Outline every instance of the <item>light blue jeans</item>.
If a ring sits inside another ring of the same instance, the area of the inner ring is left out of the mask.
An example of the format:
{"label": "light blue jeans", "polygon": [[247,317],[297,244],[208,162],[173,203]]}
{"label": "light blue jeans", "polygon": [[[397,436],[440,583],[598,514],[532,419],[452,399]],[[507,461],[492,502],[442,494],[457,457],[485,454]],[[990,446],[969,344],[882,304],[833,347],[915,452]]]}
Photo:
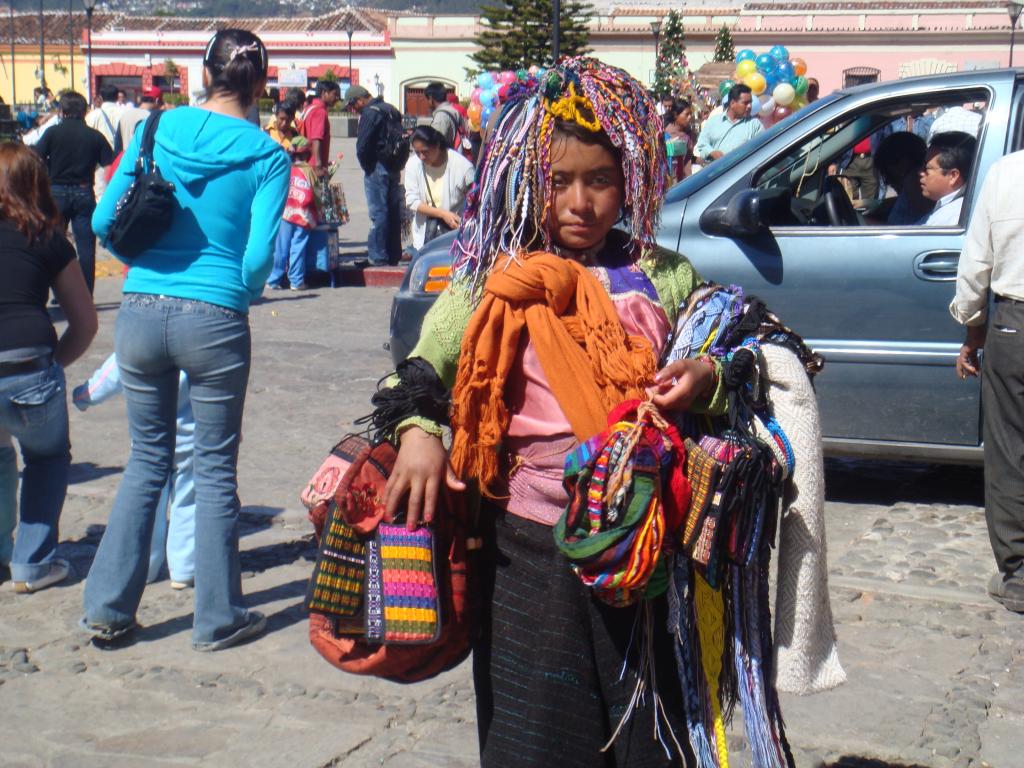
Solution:
{"label": "light blue jeans", "polygon": [[[157,581],[166,562],[172,581],[188,582],[194,578],[194,546],[195,500],[193,451],[194,447],[194,423],[187,377],[181,373],[178,386],[174,470],[162,492],[157,512],[151,541],[147,583]],[[111,354],[86,382],[73,390],[73,401],[78,410],[85,411],[123,392],[116,354]],[[174,518],[168,523],[168,512],[174,512]]]}
{"label": "light blue jeans", "polygon": [[147,578],[150,544],[162,490],[172,470],[179,370],[187,374],[195,423],[194,448],[195,492],[195,582],[193,644],[210,643],[230,636],[249,622],[241,588],[239,550],[239,504],[236,472],[241,424],[250,365],[251,341],[247,317],[232,310],[197,301],[142,294],[126,294],[116,322],[115,346],[127,407],[132,448],[108,523],[86,582],[84,598],[85,620],[89,625],[113,629],[133,623]]}
{"label": "light blue jeans", "polygon": [[166,561],[171,580],[185,583],[195,578],[195,513],[194,442],[195,423],[192,411],[187,377],[181,376],[179,382],[179,388],[173,472],[162,491],[157,511],[151,544],[147,583],[157,580]]}
{"label": "light blue jeans", "polygon": [[[9,563],[15,581],[31,581],[46,574],[56,551],[59,520],[66,494],[71,456],[70,452],[65,377],[61,366],[54,361],[44,370],[0,377],[0,563]],[[17,466],[12,437],[19,443],[23,461],[18,532],[12,548],[11,544],[17,483]]]}
{"label": "light blue jeans", "polygon": [[286,273],[291,286],[297,286],[305,282],[306,268],[306,251],[309,240],[309,230],[282,219],[275,246],[273,269],[267,281],[268,285],[280,285]]}

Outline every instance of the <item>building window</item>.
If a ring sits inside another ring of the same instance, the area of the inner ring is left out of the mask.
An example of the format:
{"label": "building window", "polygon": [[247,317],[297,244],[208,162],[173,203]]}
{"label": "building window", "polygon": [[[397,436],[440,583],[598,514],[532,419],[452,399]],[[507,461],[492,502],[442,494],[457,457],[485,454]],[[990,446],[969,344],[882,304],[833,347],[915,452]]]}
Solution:
{"label": "building window", "polygon": [[843,87],[851,87],[871,83],[878,82],[880,77],[880,70],[872,67],[856,67],[843,70]]}

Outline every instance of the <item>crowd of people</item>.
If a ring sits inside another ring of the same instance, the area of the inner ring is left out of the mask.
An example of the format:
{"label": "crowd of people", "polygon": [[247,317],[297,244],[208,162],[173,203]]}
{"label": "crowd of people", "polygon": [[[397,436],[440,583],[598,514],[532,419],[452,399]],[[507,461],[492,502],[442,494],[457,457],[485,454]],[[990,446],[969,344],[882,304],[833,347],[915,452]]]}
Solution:
{"label": "crowd of people", "polygon": [[[218,651],[262,634],[267,618],[247,607],[241,586],[237,463],[251,359],[249,307],[267,288],[305,289],[307,264],[332,200],[331,106],[341,103],[359,116],[356,150],[371,220],[367,248],[370,264],[400,263],[402,219],[409,215],[415,248],[453,229],[461,233],[451,284],[428,312],[414,357],[427,381],[393,380],[390,400],[406,408],[388,435],[399,448],[385,495],[388,521],[403,511],[409,528],[440,515],[443,488],[459,494],[472,482],[482,493],[483,553],[480,624],[473,666],[482,764],[591,765],[693,765],[706,712],[695,712],[680,658],[684,618],[671,601],[711,586],[675,587],[682,571],[669,572],[646,606],[598,600],[551,533],[571,501],[564,483],[567,460],[585,463],[622,401],[642,401],[666,441],[687,412],[708,423],[737,404],[727,393],[732,357],[713,345],[666,363],[687,318],[714,289],[681,254],[657,246],[656,229],[667,186],[725,155],[762,129],[750,113],[750,88],[738,84],[697,132],[693,104],[675,97],[659,106],[633,76],[589,58],[567,59],[545,82],[517,90],[484,129],[478,152],[464,115],[439,82],[425,89],[431,118],[407,135],[399,110],[360,86],[321,81],[311,97],[299,90],[284,93],[266,126],[252,127],[254,105],[267,86],[268,54],[261,40],[246,30],[222,29],[209,41],[203,63],[204,102],[160,114],[152,160],[173,187],[173,220],[127,266],[112,356],[72,397],[82,411],[121,390],[127,407],[130,456],[85,584],[81,625],[98,647],[114,649],[133,639],[144,588],[167,568],[174,588],[194,588],[193,649]],[[31,594],[66,579],[70,564],[57,556],[57,532],[71,461],[64,368],[85,353],[98,328],[93,301],[95,239],[111,232],[141,152],[141,127],[161,105],[159,91],[146,91],[138,107],[119,104],[116,89],[101,90],[101,103],[90,112],[81,94],[60,94],[58,118],[29,145],[0,145],[0,254],[7,277],[0,287],[0,559],[18,593]],[[895,131],[870,152],[886,184],[897,192],[887,218],[957,221],[975,149],[971,134],[940,130],[926,144],[912,133]],[[767,359],[797,372],[783,389],[806,394],[799,419],[817,425],[809,378],[821,364],[792,331],[764,309],[751,333]],[[990,586],[1011,606],[1024,605],[1018,523],[1009,498],[1000,528],[1002,582]],[[973,329],[983,326],[987,285],[959,289],[953,313]],[[1007,367],[1002,402],[1017,392],[1019,340],[1008,334],[993,353]],[[790,662],[801,670],[836,660],[827,597],[814,635],[832,651]],[[982,192],[993,217],[1003,222],[1014,165]],[[651,696],[638,696],[633,637],[643,623]],[[984,333],[971,329],[958,366],[962,376],[975,375]],[[424,390],[442,392],[449,424],[424,409]],[[52,290],[69,324],[59,338],[46,308]],[[989,257],[992,240],[972,230],[972,255],[981,264]],[[795,449],[820,475],[820,444]],[[1020,301],[1011,292],[996,318],[1010,318]],[[599,560],[610,572],[620,548],[610,545]],[[24,463],[18,505],[15,440]],[[617,515],[612,506],[587,509],[597,518]],[[608,447],[613,462],[632,449]],[[776,428],[788,427],[780,406]]]}

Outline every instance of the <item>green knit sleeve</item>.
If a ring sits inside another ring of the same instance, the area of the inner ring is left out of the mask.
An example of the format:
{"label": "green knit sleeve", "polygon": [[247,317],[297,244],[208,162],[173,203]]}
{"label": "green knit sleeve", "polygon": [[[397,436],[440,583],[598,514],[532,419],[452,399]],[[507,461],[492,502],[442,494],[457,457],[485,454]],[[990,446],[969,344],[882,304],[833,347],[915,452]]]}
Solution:
{"label": "green knit sleeve", "polygon": [[450,389],[454,386],[463,336],[476,305],[467,282],[453,282],[437,299],[425,316],[418,342],[408,357],[421,357],[431,364],[446,387]]}
{"label": "green knit sleeve", "polygon": [[[418,341],[408,357],[419,357],[430,363],[443,383],[449,390],[454,386],[463,336],[475,307],[468,284],[461,282],[451,284],[437,299],[425,316]],[[422,416],[412,416],[399,423],[394,431],[393,438],[397,438],[406,429],[415,426],[430,434],[441,437],[443,433],[443,426]],[[398,380],[394,377],[385,384],[392,387]]]}
{"label": "green knit sleeve", "polygon": [[[681,310],[694,290],[702,283],[703,279],[686,257],[679,253],[659,246],[652,257],[641,259],[640,266],[653,284],[670,323],[674,327]],[[722,362],[715,359],[716,374],[715,379],[716,383],[715,388],[709,396],[696,400],[691,407],[693,412],[715,415],[724,414],[727,408],[727,398],[722,379]]]}

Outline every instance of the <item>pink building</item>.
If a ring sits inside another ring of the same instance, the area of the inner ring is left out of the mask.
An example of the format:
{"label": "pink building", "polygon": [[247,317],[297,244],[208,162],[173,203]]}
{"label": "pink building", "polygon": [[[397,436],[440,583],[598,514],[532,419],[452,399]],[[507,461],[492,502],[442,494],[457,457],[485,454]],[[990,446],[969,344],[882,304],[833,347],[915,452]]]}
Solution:
{"label": "pink building", "polygon": [[[625,49],[629,35],[645,35],[651,42],[653,63],[653,39],[649,24],[674,9],[683,11],[688,57],[694,70],[713,57],[715,33],[725,24],[730,28],[737,51],[744,48],[766,51],[774,44],[782,44],[807,62],[810,75],[819,79],[823,94],[847,84],[877,80],[888,80],[920,74],[1008,66],[1010,24],[1005,3],[997,0],[760,0],[743,3],[713,2],[694,0],[684,4],[654,1],[635,5],[610,5],[600,12],[591,41],[600,56],[604,40],[610,48]],[[1016,64],[1024,63],[1024,50],[1020,50]]]}

